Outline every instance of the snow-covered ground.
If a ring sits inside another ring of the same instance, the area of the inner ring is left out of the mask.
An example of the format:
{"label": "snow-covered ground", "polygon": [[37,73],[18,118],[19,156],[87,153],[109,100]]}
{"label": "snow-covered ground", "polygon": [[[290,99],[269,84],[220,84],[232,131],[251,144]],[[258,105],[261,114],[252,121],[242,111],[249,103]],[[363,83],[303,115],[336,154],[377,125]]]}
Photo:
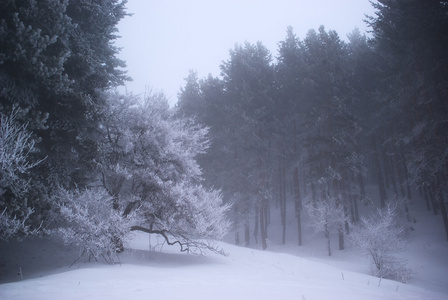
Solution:
{"label": "snow-covered ground", "polygon": [[[218,243],[229,255],[225,257],[215,254],[201,256],[179,253],[177,248],[166,246],[149,251],[148,234],[136,234],[128,249],[121,257],[122,264],[113,266],[102,263],[84,263],[68,266],[76,257],[76,250],[66,248],[55,242],[37,239],[20,243],[0,244],[0,299],[65,299],[282,299],[432,299],[448,299],[448,243],[445,237],[440,217],[434,218],[429,212],[421,211],[414,226],[415,231],[410,232],[410,247],[406,254],[414,274],[407,284],[368,276],[368,259],[349,246],[343,252],[335,249],[332,257],[327,256],[324,239],[306,229],[303,247],[295,246],[293,230],[289,231],[287,245],[280,245],[278,238],[271,238],[269,247],[270,251],[259,251],[257,244],[251,248],[239,247],[223,242]],[[280,228],[273,223],[270,230],[272,237]],[[151,241],[153,245],[157,242],[153,236]],[[290,228],[295,228],[292,218]],[[272,214],[278,214],[273,208]]]}

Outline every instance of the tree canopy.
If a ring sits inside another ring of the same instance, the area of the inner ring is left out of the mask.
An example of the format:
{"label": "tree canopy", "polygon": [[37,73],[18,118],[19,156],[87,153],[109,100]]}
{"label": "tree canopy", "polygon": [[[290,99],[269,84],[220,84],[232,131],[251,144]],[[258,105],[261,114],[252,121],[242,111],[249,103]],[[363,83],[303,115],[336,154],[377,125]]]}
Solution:
{"label": "tree canopy", "polygon": [[[181,114],[197,116],[196,120],[210,127],[211,149],[200,161],[205,171],[207,185],[223,187],[225,201],[234,202],[235,238],[239,243],[239,230],[243,230],[247,245],[252,231],[256,243],[260,232],[262,241],[269,238],[263,234],[262,218],[269,220],[270,207],[279,208],[285,236],[285,207],[290,204],[284,199],[294,199],[300,241],[302,198],[307,203],[311,214],[320,212],[326,207],[331,214],[322,217],[323,230],[336,229],[340,249],[344,249],[344,237],[350,233],[349,223],[356,223],[359,219],[358,203],[376,205],[384,209],[389,201],[396,203],[408,220],[412,220],[410,206],[417,193],[436,214],[441,213],[448,234],[446,181],[447,175],[446,127],[447,63],[447,1],[431,1],[381,0],[372,2],[376,14],[365,18],[372,31],[371,37],[366,37],[357,29],[348,35],[348,41],[342,40],[335,31],[320,27],[316,30],[311,29],[303,39],[296,38],[292,27],[287,28],[285,39],[278,44],[278,54],[274,63],[271,55],[261,43],[237,45],[229,51],[229,59],[221,64],[221,77],[201,79],[189,76],[185,89],[181,90],[178,107]],[[378,197],[367,195],[366,185],[377,186]]]}

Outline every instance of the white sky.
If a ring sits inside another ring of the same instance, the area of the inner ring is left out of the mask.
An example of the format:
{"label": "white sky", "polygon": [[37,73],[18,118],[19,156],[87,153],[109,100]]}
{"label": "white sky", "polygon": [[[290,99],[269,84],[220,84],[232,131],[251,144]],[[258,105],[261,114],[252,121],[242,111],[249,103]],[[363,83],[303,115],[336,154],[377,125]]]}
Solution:
{"label": "white sky", "polygon": [[190,69],[197,71],[200,79],[211,73],[214,77],[220,74],[219,65],[229,59],[229,50],[237,43],[241,44],[245,42],[255,43],[260,40],[271,52],[273,57],[277,56],[278,42],[285,39],[287,26],[292,26],[297,37],[303,39],[309,29],[316,29],[322,24],[327,29],[335,29],[343,40],[356,26],[363,32],[368,30],[363,21],[365,13],[372,15],[373,10],[368,0],[162,0],[128,0],[127,11],[133,15],[122,20],[118,26],[121,37],[115,45],[122,47],[119,57],[127,62],[128,75],[134,80],[126,85],[126,90],[138,94],[143,93],[147,87],[157,92],[161,90],[168,96],[171,103],[175,103],[180,88],[184,83]]}

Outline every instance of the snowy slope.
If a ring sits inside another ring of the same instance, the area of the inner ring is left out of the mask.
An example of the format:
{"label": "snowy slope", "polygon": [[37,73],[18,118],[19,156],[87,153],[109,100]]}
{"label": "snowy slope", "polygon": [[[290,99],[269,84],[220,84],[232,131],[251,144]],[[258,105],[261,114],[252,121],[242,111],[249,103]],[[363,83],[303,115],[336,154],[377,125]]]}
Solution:
{"label": "snowy slope", "polygon": [[[419,299],[448,299],[448,245],[440,216],[435,217],[424,208],[423,202],[417,200],[409,206],[417,222],[411,224],[414,230],[409,233],[409,249],[404,253],[414,274],[407,284],[369,276],[369,260],[348,243],[345,250],[339,251],[335,242],[332,256],[328,258],[324,234],[315,234],[310,227],[304,226],[303,246],[297,247],[293,203],[288,202],[288,222],[286,245],[281,245],[280,211],[272,207],[269,229],[269,251],[260,251],[251,237],[251,248],[239,247],[223,242],[218,243],[230,255],[226,257],[218,255],[198,256],[179,253],[178,247],[158,246],[156,237],[151,238],[152,249],[149,250],[148,234],[137,234],[121,258],[122,265],[111,266],[100,263],[83,263],[68,267],[77,256],[77,250],[65,247],[55,241],[36,239],[23,242],[0,243],[0,300],[17,299],[134,299],[300,299]],[[229,234],[226,241],[233,242],[233,234]],[[21,267],[23,280],[17,274]],[[304,225],[308,221],[304,215]]]}
{"label": "snowy slope", "polygon": [[[230,255],[226,257],[212,254],[206,257],[177,253],[177,249],[164,247],[161,251],[148,251],[148,235],[137,235],[131,247],[123,256],[121,265],[111,266],[98,263],[82,264],[71,268],[63,267],[59,269],[59,273],[0,285],[0,299],[136,299],[309,299],[448,299],[448,292],[427,290],[423,287],[376,278],[337,267],[288,254],[261,251],[219,243]],[[55,252],[35,259],[52,266],[63,258]],[[27,268],[24,264],[23,269],[24,277]]]}

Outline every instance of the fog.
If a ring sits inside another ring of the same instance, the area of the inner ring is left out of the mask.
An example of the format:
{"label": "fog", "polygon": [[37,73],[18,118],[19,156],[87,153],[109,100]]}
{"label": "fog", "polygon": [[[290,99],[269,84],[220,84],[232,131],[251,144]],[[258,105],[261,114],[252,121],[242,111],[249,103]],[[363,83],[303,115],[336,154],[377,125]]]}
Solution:
{"label": "fog", "polygon": [[126,90],[135,93],[142,93],[148,88],[164,92],[172,103],[177,102],[177,95],[190,69],[196,70],[201,77],[211,74],[217,77],[220,73],[219,66],[229,55],[229,50],[237,43],[261,41],[271,52],[274,58],[277,54],[278,42],[284,39],[287,27],[291,25],[299,38],[304,38],[309,29],[316,29],[321,25],[337,31],[343,40],[356,27],[366,33],[367,27],[363,20],[366,14],[373,15],[373,10],[368,0],[323,0],[313,1],[309,0],[251,1],[226,0],[214,1],[201,0],[185,1],[151,1],[129,0],[127,4],[128,12],[133,15],[122,20],[118,26],[120,38],[116,44],[122,48],[119,57],[126,61],[128,73],[134,80],[126,84]]}

